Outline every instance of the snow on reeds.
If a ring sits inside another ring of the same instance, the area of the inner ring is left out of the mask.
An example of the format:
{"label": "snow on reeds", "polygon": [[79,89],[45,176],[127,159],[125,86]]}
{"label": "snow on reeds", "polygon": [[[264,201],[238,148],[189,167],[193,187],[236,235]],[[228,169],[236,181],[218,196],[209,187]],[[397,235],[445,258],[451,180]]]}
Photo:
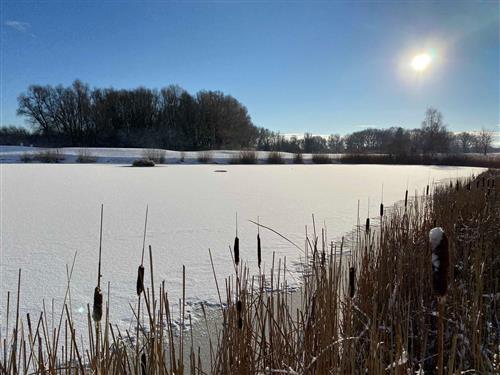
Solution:
{"label": "snow on reeds", "polygon": [[[235,275],[228,278],[220,290],[211,252],[209,252],[222,314],[222,321],[210,343],[209,360],[202,362],[199,350],[186,334],[190,319],[185,310],[185,271],[183,267],[183,291],[178,316],[173,316],[165,282],[155,286],[153,252],[149,246],[149,267],[150,287],[144,285],[144,269],[138,276],[138,305],[130,307],[134,317],[135,329],[123,331],[109,321],[109,297],[112,291],[108,283],[107,301],[102,301],[102,317],[93,321],[88,307],[88,332],[77,332],[73,325],[70,293],[66,294],[59,326],[50,326],[45,310],[38,318],[20,317],[21,272],[19,272],[15,317],[11,313],[11,294],[7,296],[5,336],[0,338],[0,374],[282,374],[375,374],[440,373],[453,374],[471,370],[477,373],[499,373],[499,303],[500,255],[498,251],[500,220],[500,204],[496,180],[500,177],[489,171],[475,181],[467,180],[457,185],[435,187],[429,196],[405,197],[405,204],[385,211],[382,205],[379,217],[356,227],[351,241],[329,242],[324,229],[318,237],[314,224],[312,234],[307,234],[304,249],[302,285],[297,293],[291,293],[287,280],[290,276],[286,259],[274,259],[269,270],[261,268],[258,275],[251,275],[239,250],[240,244],[236,233],[234,250]],[[268,250],[257,233],[257,256]],[[450,267],[444,272],[442,267],[447,262],[445,244]],[[66,276],[69,291],[72,271]],[[436,284],[436,271],[442,279]],[[87,335],[86,345],[80,338]],[[259,225],[262,230],[271,228]]]}

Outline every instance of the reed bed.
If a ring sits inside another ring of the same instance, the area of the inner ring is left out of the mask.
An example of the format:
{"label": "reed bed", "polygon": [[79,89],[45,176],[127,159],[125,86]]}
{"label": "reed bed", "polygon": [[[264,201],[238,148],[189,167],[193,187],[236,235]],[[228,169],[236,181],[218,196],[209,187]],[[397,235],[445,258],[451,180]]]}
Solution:
{"label": "reed bed", "polygon": [[[500,206],[498,198],[498,176],[490,172],[474,180],[464,180],[426,192],[422,196],[409,199],[406,192],[405,205],[397,206],[387,215],[381,203],[380,217],[357,227],[349,240],[329,244],[324,233],[308,236],[305,248],[305,271],[298,304],[291,302],[292,296],[287,292],[286,264],[279,262],[277,268],[273,266],[269,276],[250,277],[247,269],[241,267],[226,284],[227,308],[213,372],[219,374],[418,374],[500,373],[500,292],[500,256],[498,249],[500,222]],[[440,252],[441,269],[434,270],[429,231],[438,226],[447,236],[446,252]],[[444,265],[445,254],[448,264]]]}
{"label": "reed bed", "polygon": [[[358,224],[353,232],[338,242],[329,241],[325,228],[318,232],[313,222],[313,232],[307,234],[302,252],[303,270],[299,291],[293,293],[288,280],[294,276],[289,271],[286,259],[273,259],[269,272],[261,268],[262,251],[267,251],[257,230],[256,256],[260,273],[252,275],[239,251],[240,244],[237,232],[231,253],[235,273],[221,284],[214,273],[222,318],[214,337],[209,337],[209,359],[204,362],[188,328],[190,317],[186,314],[185,273],[183,268],[183,290],[178,315],[174,315],[164,282],[154,286],[154,253],[149,246],[149,259],[145,258],[147,211],[136,288],[129,291],[137,296],[137,306],[130,306],[135,322],[133,329],[122,331],[109,320],[110,283],[103,287],[99,268],[93,308],[87,306],[87,346],[79,339],[84,332],[76,332],[70,310],[71,296],[69,292],[73,266],[67,276],[67,290],[57,324],[53,329],[44,310],[38,317],[21,317],[18,310],[22,276],[19,270],[17,294],[7,296],[5,337],[0,337],[0,373],[5,374],[378,374],[452,374],[464,372],[499,373],[500,369],[500,284],[500,255],[498,251],[500,221],[499,176],[491,171],[473,179],[467,179],[425,190],[421,196],[410,197],[405,193],[404,203],[387,211],[381,203],[378,218],[367,218],[364,225]],[[435,241],[436,230],[443,235]]]}

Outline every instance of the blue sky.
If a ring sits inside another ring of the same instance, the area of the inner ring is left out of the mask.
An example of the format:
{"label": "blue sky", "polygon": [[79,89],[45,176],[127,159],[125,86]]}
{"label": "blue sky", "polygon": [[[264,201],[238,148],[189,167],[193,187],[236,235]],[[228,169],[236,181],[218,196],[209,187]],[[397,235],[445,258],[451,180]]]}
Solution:
{"label": "blue sky", "polygon": [[[484,127],[499,131],[499,1],[449,2],[282,2],[254,2],[74,1],[3,1],[0,9],[1,25],[1,124],[23,124],[23,119],[16,116],[17,96],[31,84],[70,84],[76,77],[96,87],[130,88],[140,86],[158,88],[171,84],[178,84],[192,93],[202,89],[220,90],[235,97],[246,105],[256,125],[285,133],[300,133],[307,131],[317,134],[346,133],[370,126],[382,127],[399,126],[411,128],[420,126],[426,107],[434,106],[441,110],[452,131],[472,130]],[[433,54],[433,61],[426,71],[418,73],[408,67],[412,57],[423,52]]]}

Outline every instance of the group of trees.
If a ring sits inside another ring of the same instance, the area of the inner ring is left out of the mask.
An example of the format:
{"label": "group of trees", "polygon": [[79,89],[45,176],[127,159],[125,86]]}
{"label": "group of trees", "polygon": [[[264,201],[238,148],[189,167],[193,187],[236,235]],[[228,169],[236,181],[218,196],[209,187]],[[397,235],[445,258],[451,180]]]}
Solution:
{"label": "group of trees", "polygon": [[129,90],[101,89],[90,89],[89,86],[77,80],[70,87],[33,85],[24,93],[19,96],[18,115],[24,116],[32,126],[34,133],[52,143],[74,146],[145,147],[156,147],[178,149],[207,149],[251,147],[255,138],[256,130],[245,107],[234,98],[217,91],[200,91],[194,96],[177,86],[169,86],[158,91],[141,87]]}
{"label": "group of trees", "polygon": [[169,86],[160,90],[153,90],[141,87],[129,90],[91,88],[77,79],[70,87],[31,85],[27,91],[19,96],[18,114],[25,117],[32,126],[31,132],[23,128],[9,127],[0,128],[0,144],[31,144],[61,146],[149,147],[184,150],[223,149],[251,149],[274,151],[314,153],[381,153],[402,156],[416,154],[457,153],[478,152],[487,153],[492,143],[492,133],[487,131],[454,133],[449,131],[444,123],[442,114],[435,108],[428,108],[420,128],[410,129],[395,127],[384,129],[366,129],[346,135],[333,134],[327,137],[305,133],[303,137],[287,136],[254,125],[245,107],[234,98],[217,91],[200,91],[194,96],[178,86]]}

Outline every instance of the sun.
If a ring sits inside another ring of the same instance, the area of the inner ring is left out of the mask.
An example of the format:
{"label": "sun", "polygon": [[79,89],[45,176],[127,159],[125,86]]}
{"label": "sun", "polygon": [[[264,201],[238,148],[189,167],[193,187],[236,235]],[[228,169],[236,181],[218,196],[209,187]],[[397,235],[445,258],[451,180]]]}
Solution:
{"label": "sun", "polygon": [[411,66],[415,71],[420,72],[421,72],[427,69],[432,61],[432,59],[430,55],[426,53],[422,53],[415,56],[413,58],[411,62]]}

